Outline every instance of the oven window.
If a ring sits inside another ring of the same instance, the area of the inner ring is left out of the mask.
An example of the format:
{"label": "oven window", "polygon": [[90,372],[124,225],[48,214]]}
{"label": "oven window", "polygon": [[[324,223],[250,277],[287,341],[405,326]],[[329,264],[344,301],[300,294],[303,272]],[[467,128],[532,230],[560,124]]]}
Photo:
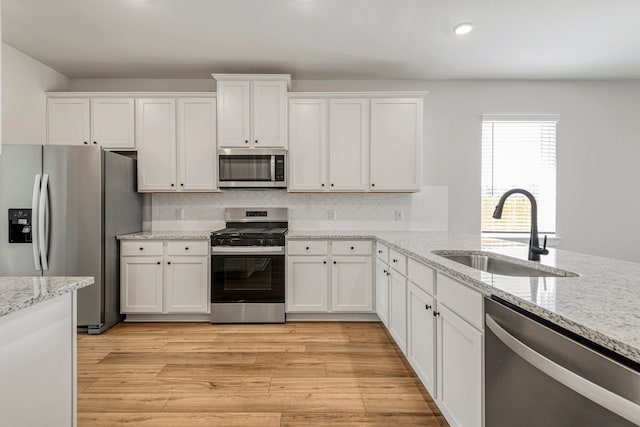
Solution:
{"label": "oven window", "polygon": [[219,155],[220,181],[271,181],[271,155]]}
{"label": "oven window", "polygon": [[226,291],[270,290],[272,286],[272,259],[268,257],[242,257],[240,258],[225,258],[223,263],[224,275],[224,280],[223,289]]}

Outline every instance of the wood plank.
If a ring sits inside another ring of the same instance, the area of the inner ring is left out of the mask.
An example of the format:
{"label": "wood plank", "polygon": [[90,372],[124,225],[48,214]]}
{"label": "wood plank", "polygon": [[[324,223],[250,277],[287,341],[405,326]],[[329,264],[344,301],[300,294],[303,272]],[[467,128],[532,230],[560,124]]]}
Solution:
{"label": "wood plank", "polygon": [[96,412],[160,412],[170,398],[170,394],[155,393],[150,389],[148,393],[134,394],[123,393],[113,394],[99,394],[83,393],[79,395],[77,400],[78,406],[78,412],[85,412],[89,411]]}
{"label": "wood plank", "polygon": [[270,390],[271,377],[214,377],[204,380],[189,377],[185,378],[153,378],[149,379],[127,378],[121,379],[101,378],[84,387],[83,393],[144,393],[152,390],[158,393],[196,393],[216,391],[225,391],[239,393],[255,393],[259,392],[265,393]]}
{"label": "wood plank", "polygon": [[285,378],[273,377],[271,383],[270,391],[275,392],[287,392],[304,394],[311,393],[364,393],[368,392],[373,393],[414,393],[419,391],[414,378],[399,377],[375,378],[360,378],[356,377],[350,378]]}
{"label": "wood plank", "polygon": [[164,352],[146,353],[142,358],[139,353],[131,352],[122,353],[114,352],[101,359],[100,364],[119,364],[132,365],[163,364],[214,364],[218,365],[225,364],[252,364],[256,362],[256,353],[236,353],[222,352],[218,353],[210,352]]}
{"label": "wood plank", "polygon": [[235,394],[215,393],[190,395],[186,394],[180,394],[172,395],[162,411],[167,412],[240,412],[251,411],[264,412],[268,411],[279,412],[364,412],[365,410],[361,394],[313,394],[302,395],[295,393]]}
{"label": "wood plank", "polygon": [[154,378],[159,374],[166,365],[162,364],[130,365],[107,365],[98,364],[94,365],[90,365],[85,369],[80,369],[80,365],[78,368],[77,378],[92,377],[104,377],[149,378]]}
{"label": "wood plank", "polygon": [[282,414],[281,427],[329,427],[333,426],[346,427],[387,427],[391,426],[414,427],[439,427],[446,426],[440,417],[429,414],[369,414],[351,413],[339,414],[331,413],[319,414],[315,413],[305,414],[288,414]]}
{"label": "wood plank", "polygon": [[302,352],[304,353],[293,352],[289,353],[275,352],[256,353],[256,363],[377,363],[398,364],[398,359],[396,354],[386,354],[358,352],[346,353],[348,352]]}
{"label": "wood plank", "polygon": [[393,346],[389,343],[355,343],[352,342],[348,343],[306,343],[306,352],[340,352],[347,353],[356,352],[361,353],[363,352],[397,354],[398,352],[395,346]]}
{"label": "wood plank", "polygon": [[285,377],[319,377],[326,376],[325,364],[248,364],[234,364],[222,365],[200,364],[189,365],[181,364],[168,364],[158,373],[158,377],[189,378],[207,379],[213,377],[229,376],[246,377],[274,376]]}
{"label": "wood plank", "polygon": [[156,413],[142,412],[133,414],[129,413],[106,413],[86,412],[78,414],[78,426],[106,427],[119,426],[164,427],[182,427],[186,426],[201,427],[245,427],[249,426],[280,427],[281,417],[279,413],[201,413]]}
{"label": "wood plank", "polygon": [[328,377],[403,377],[416,376],[413,372],[408,369],[398,360],[394,363],[326,363],[326,371]]}
{"label": "wood plank", "polygon": [[[272,333],[267,336],[272,340],[279,342],[321,342],[344,343],[350,342],[350,337],[345,334],[336,333],[314,334],[307,334],[287,332],[288,333]],[[223,334],[219,334],[215,341],[216,343],[223,342],[231,342],[236,343],[247,342],[251,343],[265,341],[266,336],[261,334],[241,333],[225,333]]]}
{"label": "wood plank", "polygon": [[304,343],[271,342],[265,339],[265,342],[242,343],[224,342],[226,343],[212,342],[184,343],[178,342],[170,342],[165,345],[162,351],[171,352],[211,352],[240,353],[247,352],[251,353],[262,352],[304,352],[306,347]]}
{"label": "wood plank", "polygon": [[417,392],[415,393],[363,393],[362,395],[367,412],[398,413],[417,413],[428,414],[433,412],[421,394]]}

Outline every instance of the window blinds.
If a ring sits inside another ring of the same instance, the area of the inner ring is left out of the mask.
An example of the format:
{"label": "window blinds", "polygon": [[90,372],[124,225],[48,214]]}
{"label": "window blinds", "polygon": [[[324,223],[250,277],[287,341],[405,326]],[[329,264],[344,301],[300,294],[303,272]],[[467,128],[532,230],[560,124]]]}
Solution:
{"label": "window blinds", "polygon": [[509,189],[520,188],[527,190],[535,196],[538,204],[538,226],[541,233],[556,233],[556,119],[543,119],[503,118],[484,116],[482,127],[482,172],[481,183],[482,213],[481,226],[483,232],[530,232],[530,205],[527,198],[518,194],[511,195],[505,204],[502,219],[496,220],[492,218],[493,211],[501,195]]}

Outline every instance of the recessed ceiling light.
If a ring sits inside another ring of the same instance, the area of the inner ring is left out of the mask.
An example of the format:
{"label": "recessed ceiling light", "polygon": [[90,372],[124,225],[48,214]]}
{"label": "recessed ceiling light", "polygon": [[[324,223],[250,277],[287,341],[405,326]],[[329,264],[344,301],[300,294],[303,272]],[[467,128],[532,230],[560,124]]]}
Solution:
{"label": "recessed ceiling light", "polygon": [[453,30],[456,35],[463,35],[467,34],[473,30],[473,23],[469,22],[466,22],[459,24],[454,27]]}

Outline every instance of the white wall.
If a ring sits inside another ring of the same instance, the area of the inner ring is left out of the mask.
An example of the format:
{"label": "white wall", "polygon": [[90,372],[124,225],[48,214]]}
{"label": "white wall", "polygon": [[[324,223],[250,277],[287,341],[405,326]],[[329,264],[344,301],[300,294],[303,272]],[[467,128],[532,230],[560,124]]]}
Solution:
{"label": "white wall", "polygon": [[[480,226],[480,148],[481,115],[485,113],[540,114],[558,114],[558,176],[557,232],[563,238],[559,246],[565,249],[640,262],[640,198],[636,187],[640,182],[640,81],[337,81],[293,81],[293,91],[421,90],[431,91],[425,101],[424,184],[428,186],[449,186],[449,230],[478,233]],[[150,81],[143,85],[137,80],[74,80],[71,85],[73,89],[95,90],[216,90],[209,80],[177,81]]]}
{"label": "white wall", "polygon": [[70,80],[65,76],[8,45],[2,43],[2,141],[6,144],[14,143],[37,144],[44,144],[46,140],[46,91],[64,91],[69,90]]}

